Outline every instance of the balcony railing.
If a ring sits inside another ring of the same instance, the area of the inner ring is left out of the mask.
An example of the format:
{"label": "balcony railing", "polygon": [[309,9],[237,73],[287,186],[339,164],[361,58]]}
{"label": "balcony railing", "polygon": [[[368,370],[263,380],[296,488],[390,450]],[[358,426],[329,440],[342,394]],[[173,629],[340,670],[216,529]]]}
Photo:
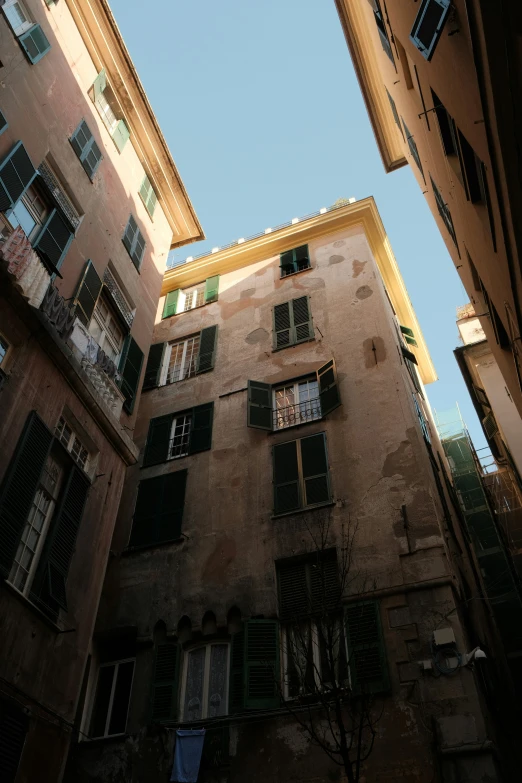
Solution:
{"label": "balcony railing", "polygon": [[274,409],[273,414],[273,426],[274,430],[279,430],[319,419],[322,417],[320,398],[316,398],[311,400],[300,402],[289,406]]}

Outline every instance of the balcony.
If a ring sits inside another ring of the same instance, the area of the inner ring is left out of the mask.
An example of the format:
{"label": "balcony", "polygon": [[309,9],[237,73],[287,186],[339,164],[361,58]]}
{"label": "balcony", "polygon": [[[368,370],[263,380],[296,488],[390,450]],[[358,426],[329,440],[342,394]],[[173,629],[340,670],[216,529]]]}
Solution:
{"label": "balcony", "polygon": [[276,407],[273,411],[273,430],[277,431],[316,420],[321,419],[322,415],[320,398],[313,399],[293,404],[286,407]]}
{"label": "balcony", "polygon": [[18,227],[14,231],[7,227],[5,229],[11,231],[0,245],[0,258],[7,273],[13,284],[32,307],[39,307],[49,287],[51,278],[50,271],[32,247],[22,228]]}

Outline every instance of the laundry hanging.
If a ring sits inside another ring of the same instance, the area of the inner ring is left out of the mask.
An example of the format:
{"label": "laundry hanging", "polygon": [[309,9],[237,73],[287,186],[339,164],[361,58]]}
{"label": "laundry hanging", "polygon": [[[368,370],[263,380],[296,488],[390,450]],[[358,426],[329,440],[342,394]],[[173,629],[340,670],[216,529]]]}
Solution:
{"label": "laundry hanging", "polygon": [[174,762],[170,781],[177,783],[197,783],[205,736],[205,729],[199,729],[197,730],[177,730],[174,755]]}

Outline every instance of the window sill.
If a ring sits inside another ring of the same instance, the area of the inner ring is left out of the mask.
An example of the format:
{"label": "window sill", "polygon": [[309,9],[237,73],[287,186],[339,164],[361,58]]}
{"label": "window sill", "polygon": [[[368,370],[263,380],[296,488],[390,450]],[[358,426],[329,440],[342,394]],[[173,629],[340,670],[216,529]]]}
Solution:
{"label": "window sill", "polygon": [[125,548],[122,552],[122,556],[129,556],[135,553],[139,553],[146,550],[161,548],[175,544],[182,544],[185,540],[185,536],[179,536],[181,537],[160,542],[135,546],[129,546]]}
{"label": "window sill", "polygon": [[110,743],[111,742],[120,742],[124,741],[130,737],[131,735],[127,733],[120,734],[102,737],[90,738],[82,736],[82,739],[78,743],[78,745],[83,746],[101,745]]}
{"label": "window sill", "polygon": [[307,268],[299,270],[296,271],[283,276],[280,276],[280,280],[283,280],[308,271],[310,271],[314,268],[311,266],[307,267]]}
{"label": "window sill", "polygon": [[327,501],[327,502],[316,504],[315,505],[297,509],[279,514],[272,514],[271,519],[278,519],[283,517],[290,516],[307,512],[312,511],[319,508],[331,507],[336,505],[335,501]]}
{"label": "window sill", "polygon": [[302,340],[298,342],[272,349],[272,353],[276,352],[301,345],[305,344],[306,343],[315,341],[315,336],[314,336],[304,340]]}
{"label": "window sill", "polygon": [[3,587],[23,605],[39,618],[45,624],[56,633],[63,633],[65,629],[62,628],[53,621],[28,598],[15,587],[8,582],[6,578],[2,580]]}
{"label": "window sill", "polygon": [[315,419],[311,419],[308,421],[300,422],[286,426],[286,427],[279,428],[268,431],[268,435],[275,435],[289,430],[293,430],[299,427],[306,426],[310,424],[317,423],[325,421],[326,416],[321,416]]}
{"label": "window sill", "polygon": [[178,313],[173,313],[175,314],[162,318],[162,320],[165,320],[186,314],[202,308],[219,300],[217,297],[210,301],[204,303],[188,310],[184,310]]}

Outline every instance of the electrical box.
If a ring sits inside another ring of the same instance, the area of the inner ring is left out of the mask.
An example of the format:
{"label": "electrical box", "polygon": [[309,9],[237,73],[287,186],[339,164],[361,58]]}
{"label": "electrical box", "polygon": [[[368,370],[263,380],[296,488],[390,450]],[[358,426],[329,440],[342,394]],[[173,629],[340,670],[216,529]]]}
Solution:
{"label": "electrical box", "polygon": [[435,646],[440,647],[451,645],[456,643],[454,632],[452,628],[443,628],[433,632],[433,642]]}

